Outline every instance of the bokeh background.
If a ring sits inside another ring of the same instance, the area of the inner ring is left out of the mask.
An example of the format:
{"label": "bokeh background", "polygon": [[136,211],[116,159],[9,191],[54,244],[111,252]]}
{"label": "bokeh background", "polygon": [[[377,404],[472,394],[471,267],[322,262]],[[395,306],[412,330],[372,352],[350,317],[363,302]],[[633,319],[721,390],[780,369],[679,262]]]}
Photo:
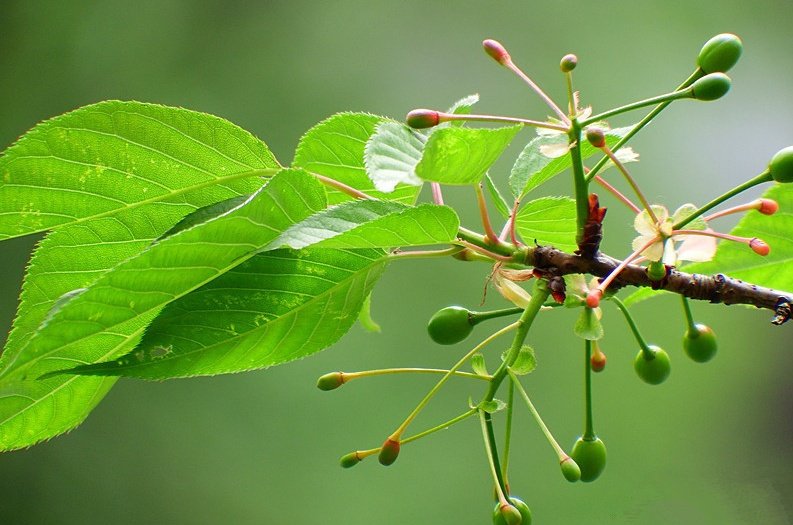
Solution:
{"label": "bokeh background", "polygon": [[[547,110],[521,84],[480,52],[482,38],[497,37],[551,95],[561,99],[565,90],[557,60],[568,51],[579,54],[576,84],[597,111],[669,90],[689,74],[700,45],[715,33],[731,31],[745,39],[745,57],[734,70],[731,95],[716,103],[681,102],[670,109],[633,143],[643,160],[634,170],[655,202],[699,202],[757,173],[776,150],[793,143],[791,0],[748,2],[738,0],[597,2],[371,0],[305,1],[3,1],[0,5],[0,147],[5,147],[40,120],[102,99],[131,99],[175,105],[220,115],[255,133],[287,164],[302,131],[335,112],[353,109],[398,117],[414,107],[445,107],[465,94],[481,93],[480,111],[542,118]],[[0,456],[0,524],[22,524],[431,524],[489,524],[493,495],[478,427],[474,420],[406,447],[397,463],[387,470],[371,459],[350,470],[339,469],[336,458],[349,451],[378,445],[432,384],[432,378],[382,377],[323,394],[313,386],[317,376],[327,371],[402,366],[449,366],[467,346],[441,347],[431,344],[423,327],[433,311],[448,304],[479,305],[488,267],[445,261],[412,261],[393,265],[376,290],[373,310],[384,332],[372,335],[356,326],[340,343],[311,359],[243,375],[152,383],[123,379],[80,428],[50,442]],[[610,450],[607,470],[595,484],[568,484],[558,473],[555,457],[526,412],[517,409],[511,477],[513,490],[531,505],[537,524],[793,524],[793,360],[791,327],[770,328],[768,312],[696,304],[695,317],[715,328],[721,344],[717,358],[706,366],[690,362],[682,353],[683,316],[677,298],[663,297],[634,309],[649,340],[665,347],[673,358],[673,375],[661,388],[640,383],[630,365],[637,348],[617,311],[605,306],[607,371],[595,377],[596,428]],[[526,382],[534,401],[561,442],[569,447],[583,428],[581,345],[570,333],[574,312],[554,312],[530,334],[541,366]],[[24,238],[0,244],[0,339],[10,326],[27,257],[36,239]],[[477,386],[455,383],[416,423],[417,430],[461,412]],[[617,255],[626,252],[631,217],[611,202],[605,248]],[[471,194],[451,191],[448,197],[472,221]],[[519,144],[492,173],[504,181]],[[561,178],[549,191],[569,192],[569,180]]]}

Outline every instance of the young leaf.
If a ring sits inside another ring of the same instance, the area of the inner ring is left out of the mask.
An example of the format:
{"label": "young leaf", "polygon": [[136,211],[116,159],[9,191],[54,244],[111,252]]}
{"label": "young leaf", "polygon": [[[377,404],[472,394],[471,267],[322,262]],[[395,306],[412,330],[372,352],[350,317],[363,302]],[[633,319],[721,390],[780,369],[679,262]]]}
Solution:
{"label": "young leaf", "polygon": [[520,236],[528,243],[536,241],[538,245],[549,245],[565,251],[572,251],[576,249],[575,239],[576,231],[576,218],[575,201],[566,197],[543,197],[527,203],[519,210],[516,219],[516,229]]}
{"label": "young leaf", "polygon": [[[465,97],[457,101],[448,109],[447,113],[454,114],[470,114],[472,108],[479,100],[479,94],[474,94]],[[453,121],[448,124],[455,126],[461,126],[466,123],[463,121]]]}
{"label": "young leaf", "polygon": [[382,329],[380,325],[374,320],[371,314],[371,292],[365,299],[358,316],[358,321],[363,328],[368,331],[374,333],[380,333]]}
{"label": "young leaf", "polygon": [[453,185],[468,185],[478,183],[484,174],[503,152],[522,126],[513,126],[492,129],[482,128],[450,127],[438,130],[431,134],[425,146],[423,156],[416,168],[416,174],[423,180]]}
{"label": "young leaf", "polygon": [[[526,146],[519,156],[512,169],[509,179],[509,184],[514,196],[522,198],[532,190],[559,174],[571,166],[570,155],[565,154],[554,159],[543,154],[542,149],[557,144],[561,141],[565,140],[564,136],[554,135],[536,137]],[[611,147],[632,128],[624,127],[609,130],[605,132],[607,144]],[[582,158],[586,159],[600,151],[583,139],[581,147]]]}
{"label": "young leaf", "polygon": [[497,210],[505,219],[508,218],[511,213],[511,208],[495,185],[489,174],[485,174],[485,185]]}
{"label": "young leaf", "polygon": [[503,401],[498,399],[492,399],[494,400],[484,401],[480,403],[479,408],[484,411],[491,414],[498,412],[506,408],[507,404]]}
{"label": "young leaf", "polygon": [[41,123],[26,134],[0,157],[0,239],[24,235],[98,217],[105,217],[167,199],[174,203],[186,193],[202,191],[215,185],[234,186],[234,181],[271,175],[278,163],[264,144],[247,132],[220,118],[187,110],[134,102],[109,101],[91,105]]}
{"label": "young leaf", "polygon": [[46,372],[71,367],[75,360],[87,355],[114,356],[122,349],[127,349],[164,305],[216,278],[253,255],[295,221],[301,220],[325,206],[324,190],[316,178],[299,170],[283,170],[241,206],[207,222],[169,237],[154,244],[142,253],[127,260],[102,275],[83,292],[70,300],[48,320],[28,342],[14,361],[0,372],[0,380],[5,381],[22,376],[35,378]]}
{"label": "young leaf", "polygon": [[[365,146],[379,124],[387,120],[367,113],[338,113],[319,123],[303,135],[296,150],[293,165],[329,177],[368,194],[373,197],[384,200],[393,200],[407,204],[414,204],[420,188],[410,185],[398,185],[392,193],[378,192],[366,173],[364,161]],[[329,204],[336,204],[353,198],[333,188],[327,188],[327,192]]]}
{"label": "young leaf", "polygon": [[587,340],[598,340],[602,338],[604,334],[603,328],[596,310],[586,307],[581,309],[582,310],[575,324],[574,329],[575,335]]}
{"label": "young leaf", "polygon": [[489,375],[483,354],[478,352],[471,357],[470,361],[471,367],[474,373],[481,376],[487,376]]}
{"label": "young leaf", "polygon": [[282,248],[302,249],[311,246],[327,248],[387,248],[450,243],[455,239],[459,226],[459,219],[450,207],[427,204],[411,207],[394,202],[369,200],[359,200],[338,205],[319,212],[290,227],[268,245],[267,250]]}
{"label": "young leaf", "polygon": [[525,375],[532,372],[536,367],[536,357],[533,348],[527,345],[524,345],[519,352],[517,357],[510,369],[517,375]]}
{"label": "young leaf", "polygon": [[424,183],[415,173],[415,168],[421,157],[427,135],[417,131],[403,124],[395,122],[382,122],[366,144],[364,160],[367,173],[377,190],[387,193],[392,192],[398,184],[420,186]]}
{"label": "young leaf", "polygon": [[117,360],[80,367],[68,372],[99,375],[119,375],[150,379],[158,379],[237,372],[270,366],[301,358],[323,349],[337,341],[354,323],[366,298],[387,264],[383,250],[354,250],[311,249],[299,251],[279,250],[258,255],[197,290],[168,305],[150,326],[137,348]]}

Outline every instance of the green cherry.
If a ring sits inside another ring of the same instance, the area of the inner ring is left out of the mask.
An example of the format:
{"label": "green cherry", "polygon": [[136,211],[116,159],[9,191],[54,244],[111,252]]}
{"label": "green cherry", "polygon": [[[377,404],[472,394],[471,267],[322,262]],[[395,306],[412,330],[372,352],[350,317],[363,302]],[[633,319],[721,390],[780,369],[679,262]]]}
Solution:
{"label": "green cherry", "polygon": [[561,59],[560,64],[560,68],[563,73],[568,73],[575,69],[577,65],[578,59],[576,55],[572,54],[567,54]]}
{"label": "green cherry", "polygon": [[358,453],[359,452],[352,452],[345,455],[340,458],[340,463],[341,467],[346,468],[350,468],[358,464],[362,460]]}
{"label": "green cherry", "polygon": [[395,462],[400,452],[400,442],[389,437],[384,443],[378,457],[380,463],[385,466],[389,466]]}
{"label": "green cherry", "polygon": [[685,353],[693,360],[700,363],[706,362],[712,359],[715,355],[717,351],[717,344],[715,335],[712,329],[705,325],[698,323],[694,325],[694,330],[688,329],[684,336],[683,343]]}
{"label": "green cherry", "polygon": [[530,525],[532,520],[531,512],[527,504],[517,497],[511,496],[508,498],[512,505],[502,507],[500,503],[497,503],[493,512],[493,521],[494,525]]}
{"label": "green cherry", "polygon": [[473,329],[473,323],[468,309],[458,306],[451,306],[442,309],[435,313],[428,322],[427,329],[432,340],[439,344],[448,345],[454,344],[464,340],[469,336]]}
{"label": "green cherry", "polygon": [[727,94],[731,86],[731,79],[723,73],[716,72],[706,75],[694,82],[691,88],[691,96],[698,100],[709,101],[717,100]]}
{"label": "green cherry", "polygon": [[699,53],[697,60],[697,65],[706,73],[725,72],[732,68],[738,61],[743,51],[743,45],[741,39],[734,34],[724,33],[715,36],[706,42]]}
{"label": "green cherry", "polygon": [[647,350],[640,350],[634,361],[634,368],[636,372],[643,381],[652,385],[657,385],[662,383],[668,378],[671,369],[669,355],[662,349],[654,345],[649,345]]}
{"label": "green cherry", "polygon": [[563,475],[567,481],[571,482],[575,482],[581,480],[581,470],[578,464],[570,456],[566,456],[560,463],[560,465]]}
{"label": "green cherry", "polygon": [[774,155],[769,164],[769,171],[772,177],[776,182],[783,183],[788,183],[793,182],[793,146],[789,146],[781,150]]}
{"label": "green cherry", "polygon": [[343,372],[331,372],[320,377],[317,382],[317,386],[320,390],[327,391],[335,389],[343,385],[344,383]]}
{"label": "green cherry", "polygon": [[574,445],[570,455],[580,468],[580,480],[584,482],[591,482],[598,478],[604,470],[606,463],[606,449],[605,445],[601,439],[595,436],[589,440],[583,437],[578,438]]}

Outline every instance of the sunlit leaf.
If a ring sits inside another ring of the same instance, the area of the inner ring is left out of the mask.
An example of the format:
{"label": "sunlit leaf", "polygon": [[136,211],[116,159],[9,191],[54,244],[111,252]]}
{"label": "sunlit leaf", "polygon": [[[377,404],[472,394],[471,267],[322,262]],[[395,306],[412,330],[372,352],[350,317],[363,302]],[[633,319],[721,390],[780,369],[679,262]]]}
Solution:
{"label": "sunlit leaf", "polygon": [[546,245],[553,246],[561,250],[572,251],[576,249],[575,239],[576,231],[576,216],[575,201],[567,197],[543,197],[527,203],[519,210],[516,219],[516,228],[518,233],[526,242],[531,243],[535,242],[540,245]]}
{"label": "sunlit leaf", "polygon": [[387,193],[394,191],[398,184],[421,186],[424,182],[415,174],[415,168],[421,158],[427,135],[411,128],[401,123],[387,121],[380,123],[366,144],[365,153],[365,160],[366,172],[377,190]]}

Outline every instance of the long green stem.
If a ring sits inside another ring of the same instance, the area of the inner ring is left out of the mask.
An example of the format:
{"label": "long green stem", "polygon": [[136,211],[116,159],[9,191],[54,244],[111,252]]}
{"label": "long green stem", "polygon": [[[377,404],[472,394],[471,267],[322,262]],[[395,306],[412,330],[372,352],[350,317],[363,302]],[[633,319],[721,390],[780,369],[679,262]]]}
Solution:
{"label": "long green stem", "polygon": [[479,410],[479,414],[485,447],[487,454],[489,467],[493,476],[497,494],[499,501],[502,505],[508,502],[506,498],[507,488],[501,472],[497,451],[495,447],[495,438],[492,426],[492,421],[489,414],[483,410]]}
{"label": "long green stem", "polygon": [[573,171],[574,188],[574,192],[576,204],[576,223],[577,227],[576,240],[577,244],[581,244],[584,234],[584,230],[588,216],[589,211],[588,190],[588,183],[584,169],[581,151],[581,127],[577,120],[573,117],[569,134],[569,143],[571,144],[570,153]]}
{"label": "long green stem", "polygon": [[439,122],[458,121],[493,122],[504,123],[521,124],[527,126],[554,130],[563,132],[567,132],[567,127],[562,125],[520,118],[489,115],[465,114],[459,114],[439,113]]}
{"label": "long green stem", "polygon": [[[651,111],[642,119],[637,123],[616,143],[612,149],[615,152],[623,146],[634,136],[649,123],[673,101],[668,101],[660,104]],[[678,91],[690,86],[698,79],[704,76],[704,72],[698,68],[675,90]],[[608,156],[603,156],[590,171],[587,177],[587,181],[591,181],[592,178],[600,172],[609,160]]]}
{"label": "long green stem", "polygon": [[632,316],[625,305],[623,304],[621,300],[616,297],[611,297],[611,301],[620,309],[629,325],[637,342],[642,350],[648,355],[652,355],[652,352],[639,331],[637,326]]}
{"label": "long green stem", "polygon": [[613,163],[625,178],[644,207],[653,223],[654,224],[658,224],[658,219],[651,207],[649,202],[629,172],[607,145],[604,145],[601,149]]}
{"label": "long green stem", "polygon": [[[385,369],[378,369],[347,373],[342,371],[342,379],[344,383],[359,378],[408,373],[429,374],[447,374],[450,370],[442,369],[416,368],[389,368]],[[467,372],[454,371],[453,375],[460,377],[475,378],[485,380],[489,380],[491,376],[485,376]]]}
{"label": "long green stem", "polygon": [[677,230],[688,224],[692,221],[723,202],[743,192],[752,187],[765,182],[770,182],[772,178],[769,171],[766,170],[757,176],[714,199],[674,225],[672,229]]}
{"label": "long green stem", "polygon": [[476,324],[483,321],[506,316],[519,314],[523,312],[524,309],[519,307],[511,307],[513,308],[508,308],[484,312],[471,312],[469,316],[473,324]]}
{"label": "long green stem", "polygon": [[441,257],[451,256],[463,250],[464,248],[460,246],[453,246],[449,248],[437,250],[424,250],[402,251],[398,251],[393,253],[388,256],[389,260],[410,259],[421,259]]}
{"label": "long green stem", "polygon": [[558,443],[539,414],[516,374],[509,369],[509,374],[512,381],[511,382],[516,388],[523,399],[536,422],[560,460],[563,460],[567,455],[566,453]]}
{"label": "long green stem", "polygon": [[590,364],[592,351],[592,341],[588,340],[585,340],[585,429],[583,437],[584,440],[594,440],[596,436],[593,424],[592,398],[591,389],[592,391],[591,377],[592,373]]}
{"label": "long green stem", "polygon": [[613,116],[649,106],[663,103],[667,104],[682,98],[689,98],[691,95],[690,90],[680,90],[646,99],[629,104],[592,116],[581,123],[582,127],[608,118]]}
{"label": "long green stem", "polygon": [[425,396],[403,422],[389,437],[394,441],[399,441],[402,434],[409,425],[440,389],[454,374],[461,367],[476,353],[480,351],[485,346],[500,336],[512,330],[520,327],[520,320],[507,326],[490,335],[460,359],[436,384]]}
{"label": "long green stem", "polygon": [[505,481],[508,480],[508,470],[511,446],[512,423],[513,417],[514,395],[514,385],[510,382],[508,393],[508,397],[506,411],[504,456],[502,468],[502,475]]}
{"label": "long green stem", "polygon": [[681,295],[681,297],[686,318],[690,333],[697,333],[696,329],[695,324],[688,299],[685,296]]}

